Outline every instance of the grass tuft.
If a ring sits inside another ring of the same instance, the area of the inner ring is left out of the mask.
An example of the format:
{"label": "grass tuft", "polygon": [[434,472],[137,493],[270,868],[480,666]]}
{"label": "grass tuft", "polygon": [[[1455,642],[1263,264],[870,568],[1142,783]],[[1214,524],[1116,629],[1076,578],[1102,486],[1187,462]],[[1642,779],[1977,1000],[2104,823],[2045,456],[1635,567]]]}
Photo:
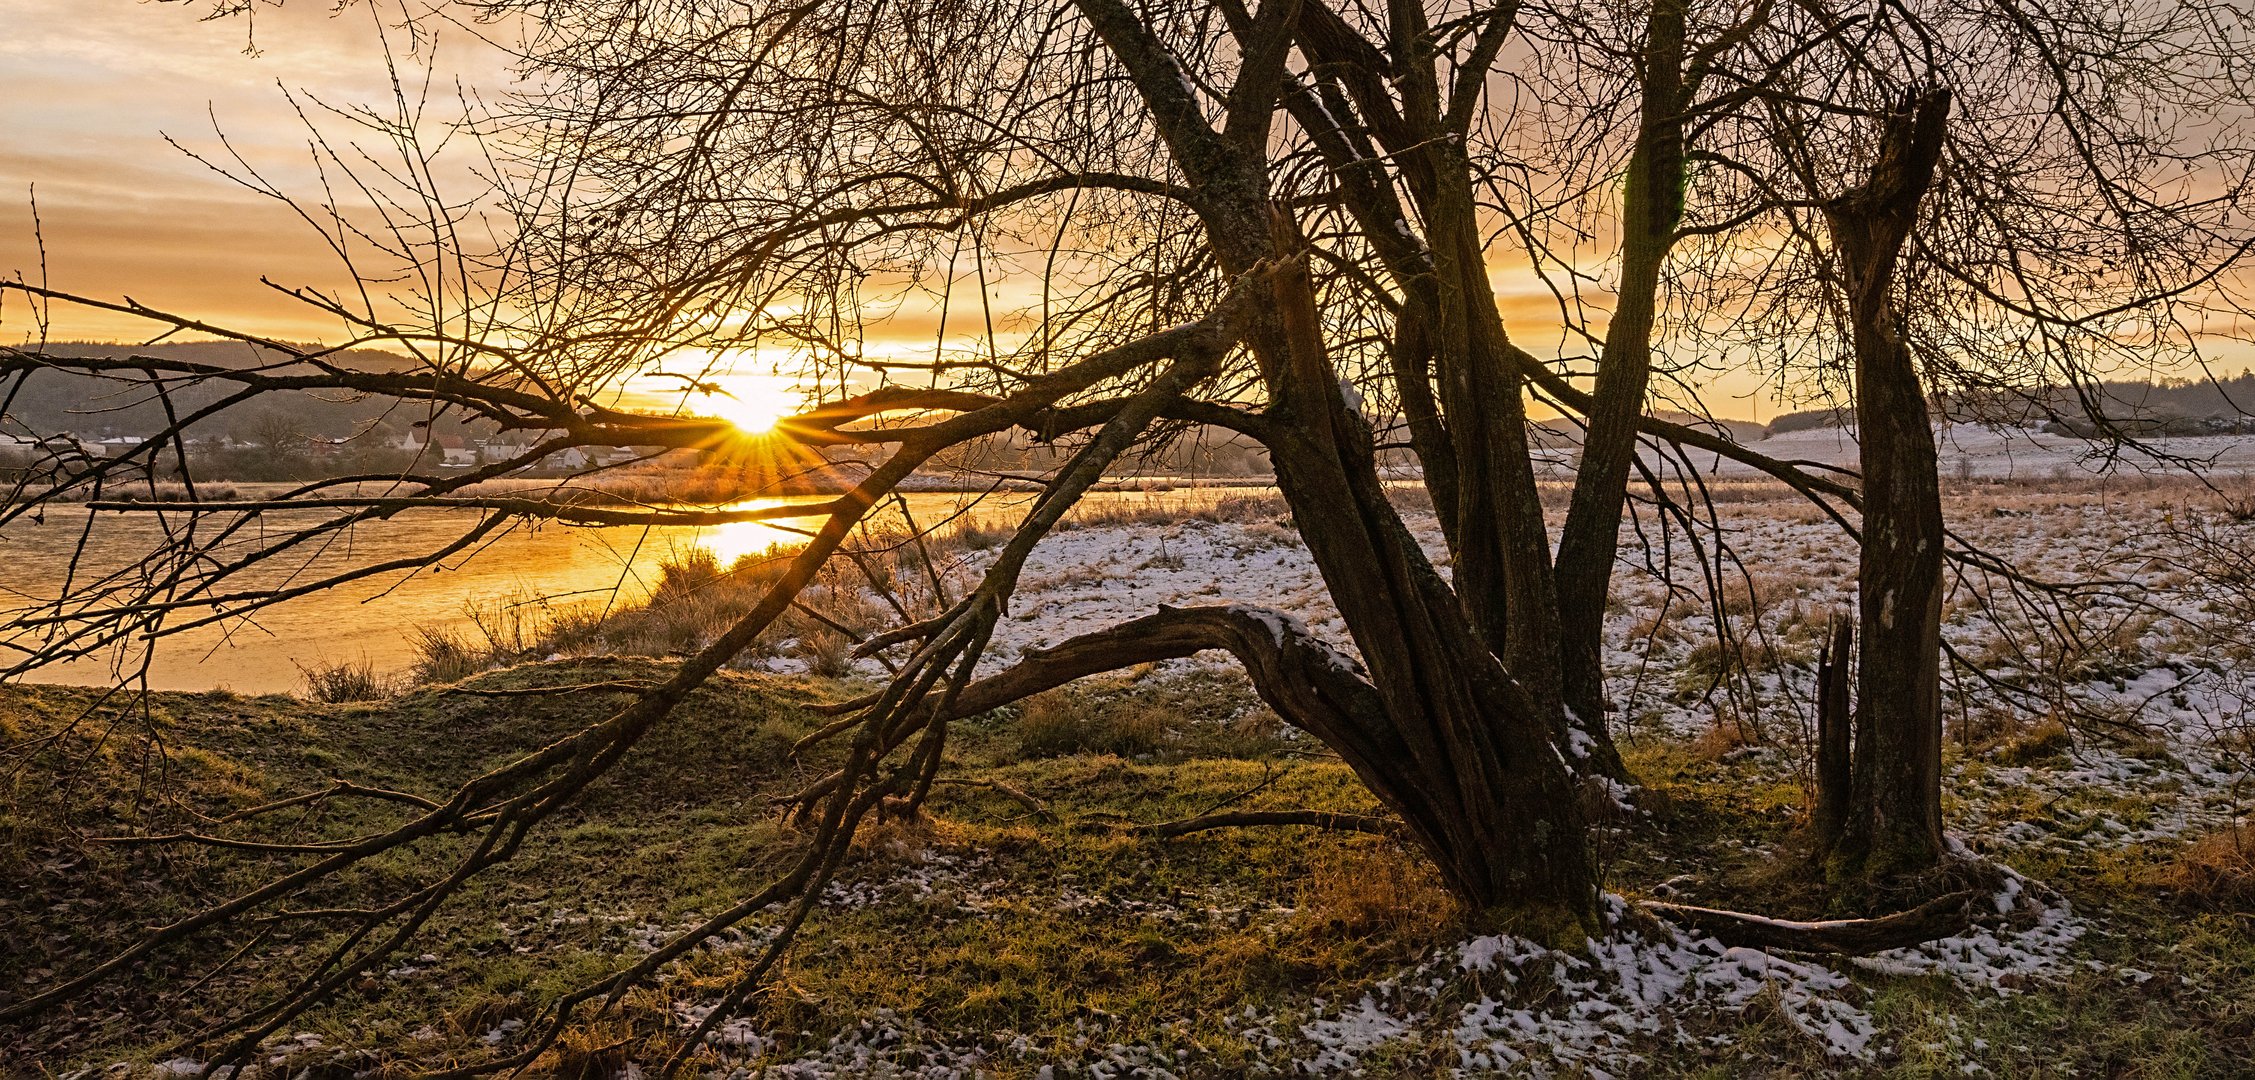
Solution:
{"label": "grass tuft", "polygon": [[2245,912],[2255,905],[2255,825],[2243,823],[2205,835],[2187,847],[2178,857],[2164,879],[2186,899],[2211,910]]}
{"label": "grass tuft", "polygon": [[392,681],[379,674],[371,660],[364,658],[358,661],[321,661],[297,665],[306,686],[305,696],[312,701],[329,704],[383,700],[391,696],[394,690]]}

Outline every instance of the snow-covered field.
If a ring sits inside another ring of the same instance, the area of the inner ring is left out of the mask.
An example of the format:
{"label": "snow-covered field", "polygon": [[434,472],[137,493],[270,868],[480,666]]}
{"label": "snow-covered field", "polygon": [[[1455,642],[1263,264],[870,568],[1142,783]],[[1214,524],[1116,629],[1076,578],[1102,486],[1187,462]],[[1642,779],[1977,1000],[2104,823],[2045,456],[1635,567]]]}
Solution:
{"label": "snow-covered field", "polygon": [[[1996,428],[1972,424],[1948,424],[1936,429],[1942,469],[1945,476],[2029,480],[2061,479],[2097,475],[2109,462],[2089,441],[2022,428]],[[2142,443],[2151,455],[2193,462],[2217,472],[2243,474],[2255,469],[2255,438],[2239,435],[2155,437]],[[1751,449],[1780,460],[1814,462],[1853,468],[1859,459],[1855,434],[1852,429],[1825,427],[1783,433],[1751,444]],[[1693,464],[1715,476],[1749,478],[1759,474],[1747,466],[1694,451]],[[2134,465],[2148,460],[2148,456],[2126,449],[2116,463]]]}
{"label": "snow-covered field", "polygon": [[[1945,607],[1945,637],[1959,662],[1952,671],[1954,720],[2008,724],[2041,702],[2197,748],[2250,718],[2245,661],[2213,646],[2242,629],[2217,612],[2184,537],[2195,530],[2255,542],[2255,525],[2231,521],[2214,494],[2184,484],[2147,484],[2134,479],[2113,484],[1979,485],[1949,497],[1946,512],[1959,549],[1981,553],[2037,583],[2092,586],[2048,604],[2039,592],[1960,562]],[[1830,612],[1853,612],[1856,551],[1834,522],[1777,488],[1716,506],[1717,528],[1700,537],[1702,549],[1627,527],[1606,627],[1611,699],[1633,730],[1693,737],[1723,721],[1749,726],[1749,735],[1793,734],[1807,721],[1816,642]],[[1246,604],[1294,615],[1336,647],[1355,648],[1322,580],[1279,508],[1273,520],[1092,526],[1062,530],[1036,547],[989,652],[988,667],[1006,665],[1021,653],[1172,606]],[[1449,571],[1442,536],[1430,513],[1410,513],[1409,524],[1444,574]],[[1700,651],[1720,622],[1745,643],[1733,663]],[[956,569],[971,581],[992,556],[974,551]],[[1964,667],[2025,691],[2018,699]],[[1710,669],[1726,677],[1698,686],[1697,673]]]}
{"label": "snow-covered field", "polygon": [[[2033,483],[1954,483],[1945,509],[1957,538],[2028,581],[1960,562],[1945,609],[1950,756],[1944,794],[1952,837],[1972,853],[2024,863],[2186,840],[2245,820],[2240,792],[2255,710],[2255,643],[2231,587],[2203,575],[2203,551],[2255,542],[2255,523],[2232,519],[2218,495],[2188,484],[2054,474],[2048,462]],[[1221,1022],[1260,1075],[1641,1076],[1661,1048],[1730,1058],[1731,1022],[1779,1018],[1821,1059],[1842,1068],[1886,1068],[1912,1060],[1979,1075],[1985,1043],[1953,1013],[1912,1031],[1875,1009],[1872,980],[1911,975],[1945,984],[1973,1009],[2030,993],[2072,974],[2144,986],[2152,964],[2095,959],[2088,944],[2110,934],[2102,913],[2081,910],[2045,883],[2006,870],[1982,924],[1964,935],[1845,963],[1771,955],[1638,920],[1617,896],[1611,932],[1572,951],[1509,936],[1475,936],[1445,946],[1350,995],[1250,1005]],[[1743,776],[1790,782],[1802,769],[1817,646],[1830,615],[1853,607],[1856,550],[1825,515],[1778,488],[1727,492],[1698,545],[1628,528],[1606,628],[1613,718],[1624,740],[1711,741]],[[1281,508],[1252,503],[1227,516],[1067,527],[1037,546],[985,662],[993,670],[1034,649],[1173,605],[1248,604],[1288,613],[1346,652],[1355,648]],[[1191,1028],[1121,1037],[1096,1010],[1068,1046],[1007,1031],[942,1031],[919,1017],[881,1009],[811,1050],[748,1019],[731,1020],[710,1036],[722,1077],[1224,1076]],[[851,869],[822,900],[833,911],[906,904],[937,927],[1025,910],[1126,915],[1153,926],[1256,925],[1291,918],[1293,909],[1223,889],[1129,897],[1076,880],[1028,880],[978,851],[930,849]],[[682,927],[576,912],[617,922],[624,948],[646,952]],[[1442,540],[1431,514],[1410,513],[1410,525],[1446,573]],[[1194,675],[1231,662],[1214,653],[1169,665],[1160,675]],[[992,550],[953,555],[958,582],[974,581]],[[2093,584],[2053,600],[2027,582]],[[684,1031],[707,1015],[687,1001],[678,1006]]]}
{"label": "snow-covered field", "polygon": [[[2008,998],[2063,972],[2090,924],[2051,890],[2009,872],[1992,902],[2004,925],[1836,965],[1725,945],[1706,937],[1632,921],[1626,901],[1609,893],[1605,899],[1616,929],[1579,949],[1556,949],[1509,935],[1479,936],[1449,945],[1346,1002],[1315,999],[1278,1009],[1251,1005],[1223,1019],[1223,1028],[1257,1050],[1246,1073],[1265,1076],[1394,1076],[1406,1061],[1445,1061],[1438,1070],[1416,1076],[1637,1076],[1650,1045],[1715,1046],[1717,1019],[1771,1009],[1816,1046],[1824,1059],[1848,1067],[1901,1053],[1869,1010],[1853,970],[1944,978],[1975,1001]],[[1152,1078],[1215,1074],[1207,1053],[1191,1036],[1127,1042],[1109,1040],[1098,1015],[1059,1066],[1058,1046],[988,1033],[946,1032],[884,1009],[810,1053],[772,1054],[778,1040],[743,1021],[722,1029],[709,1040],[712,1049],[741,1068],[713,1076],[765,1076],[833,1080],[874,1075],[959,1080],[992,1074],[997,1066],[1051,1059],[1034,1070],[1035,1077]],[[942,855],[913,863],[894,879],[874,886],[948,899],[993,888],[962,860]],[[1977,1048],[1954,1035],[1922,1051]],[[684,1012],[685,1031],[704,1017],[692,1007]]]}
{"label": "snow-covered field", "polygon": [[[2255,543],[2255,525],[2230,519],[2213,493],[2181,483],[2080,478],[2057,447],[2022,453],[2000,438],[1962,476],[2036,475],[2042,483],[1956,484],[1947,509],[1958,540],[2043,583],[2106,582],[2053,603],[1998,574],[1962,567],[1945,610],[1952,662],[1947,705],[1954,751],[1945,788],[1954,840],[1984,855],[2059,853],[2181,840],[2245,820],[2239,792],[2254,670],[2246,634],[2200,576],[2194,536]],[[1349,1001],[1312,1001],[1285,1011],[1250,1008],[1230,1026],[1265,1052],[1262,1069],[1300,1075],[1392,1075],[1372,1062],[1446,1059],[1458,1075],[1636,1075],[1639,1045],[1713,1038],[1712,1016],[1773,1008],[1834,1061],[1866,1064],[1904,1051],[1866,1009],[1855,972],[1940,976],[1974,999],[2007,997],[2084,966],[2141,983],[2152,975],[2075,956],[2093,923],[2053,890],[2007,871],[1991,924],[1960,936],[1835,966],[1780,957],[1622,920],[1610,936],[1572,953],[1505,936],[1467,939]],[[1704,562],[1680,537],[1666,551],[1629,531],[1607,628],[1611,695],[1627,738],[1696,739],[1726,732],[1741,765],[1794,775],[1810,718],[1815,647],[1830,612],[1853,610],[1855,551],[1829,519],[1780,490],[1719,504]],[[1341,649],[1354,648],[1312,563],[1286,527],[1258,519],[1091,526],[1062,531],[1037,547],[987,663],[999,667],[1022,652],[1172,605],[1247,603],[1291,613]],[[960,1040],[889,1015],[796,1062],[764,1062],[782,1077],[852,1076],[916,1047],[901,1075],[966,1076],[1010,1057],[1010,1048]],[[1096,1035],[1074,1075],[1169,1076],[1194,1064],[1189,1050],[1106,1043]],[[965,897],[966,912],[991,901],[974,868],[948,863],[911,867],[905,888]],[[2053,732],[2061,751],[2032,763],[2012,755],[2015,732]],[[1944,1060],[1979,1049],[1953,1029],[1920,1049]],[[1412,528],[1446,571],[1441,539],[1431,515],[1411,514]],[[1711,643],[1720,624],[1742,642],[1719,657]],[[988,556],[973,552],[958,569],[969,579]],[[1791,456],[1820,457],[1814,438],[1788,451]],[[1176,670],[1229,661],[1212,653]]]}

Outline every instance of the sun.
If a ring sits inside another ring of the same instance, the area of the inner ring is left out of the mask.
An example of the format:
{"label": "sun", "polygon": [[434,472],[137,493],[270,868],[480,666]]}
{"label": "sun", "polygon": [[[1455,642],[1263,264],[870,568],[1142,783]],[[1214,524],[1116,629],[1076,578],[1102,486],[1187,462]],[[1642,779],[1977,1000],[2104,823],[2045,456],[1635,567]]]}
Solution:
{"label": "sun", "polygon": [[724,376],[717,380],[723,392],[712,394],[698,404],[747,434],[765,434],[771,432],[780,421],[800,411],[801,396],[789,389],[787,381],[767,377],[745,376]]}

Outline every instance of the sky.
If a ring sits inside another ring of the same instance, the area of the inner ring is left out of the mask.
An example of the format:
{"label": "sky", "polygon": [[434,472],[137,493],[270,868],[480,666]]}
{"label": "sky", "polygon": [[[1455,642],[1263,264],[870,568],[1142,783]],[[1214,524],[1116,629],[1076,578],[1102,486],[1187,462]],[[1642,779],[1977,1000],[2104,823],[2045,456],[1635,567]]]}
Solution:
{"label": "sky", "polygon": [[[330,3],[298,0],[279,7],[259,6],[253,17],[204,21],[204,4],[120,0],[0,0],[0,170],[0,271],[38,280],[40,256],[32,225],[35,201],[50,286],[106,299],[129,295],[144,304],[278,337],[302,340],[336,336],[338,325],[259,284],[262,274],[282,284],[333,286],[345,278],[315,233],[280,203],[235,185],[166,143],[166,134],[201,154],[225,156],[214,122],[238,152],[289,191],[313,190],[305,132],[282,88],[303,89],[337,105],[389,100],[391,93],[383,46],[370,8],[360,4],[332,16]],[[497,53],[459,32],[439,38],[436,68],[479,85],[499,86],[508,78]],[[53,337],[123,341],[148,336],[148,324],[120,316],[68,313],[57,307]],[[20,311],[8,311],[6,333],[18,336]],[[390,33],[395,49],[406,50],[406,34]]]}
{"label": "sky", "polygon": [[[33,227],[34,188],[47,282],[54,288],[102,298],[129,297],[153,307],[287,340],[335,340],[340,325],[259,283],[262,275],[280,284],[334,288],[348,280],[314,231],[276,201],[237,186],[166,142],[166,134],[198,154],[225,156],[220,137],[289,192],[317,191],[302,125],[284,94],[284,87],[339,105],[389,101],[392,87],[373,9],[358,3],[335,15],[325,0],[257,3],[253,19],[204,20],[207,3],[139,0],[0,0],[0,133],[0,271],[39,280],[41,252]],[[510,84],[501,54],[458,29],[440,33],[432,69],[489,93]],[[138,340],[151,334],[150,324],[132,317],[56,307],[52,339]],[[901,321],[898,347],[929,349],[933,316],[920,311]],[[1725,415],[1775,412],[1760,402],[1727,400],[1757,389],[1730,387],[1715,405]],[[1507,306],[1555,324],[1553,300],[1543,297],[1504,296]],[[0,335],[23,337],[23,311],[0,309]],[[976,312],[958,312],[950,328],[977,326]],[[393,49],[405,52],[407,35],[389,31]]]}
{"label": "sky", "polygon": [[[146,305],[292,341],[337,339],[339,324],[259,283],[262,275],[284,285],[335,288],[350,280],[313,230],[278,202],[236,185],[167,143],[166,134],[197,153],[225,156],[226,143],[287,191],[318,191],[303,127],[283,88],[340,105],[387,102],[392,92],[384,45],[405,54],[409,37],[395,28],[380,34],[376,8],[357,2],[337,14],[326,0],[257,1],[254,18],[204,19],[207,0],[0,0],[0,194],[0,271],[40,280],[42,251],[34,236],[34,190],[46,281],[58,289],[105,298],[130,297]],[[507,89],[511,78],[501,53],[459,28],[440,32],[431,65],[443,87],[454,79],[489,94]],[[1701,389],[1717,415],[1766,419],[1786,408],[1752,377],[1738,374]],[[149,336],[150,324],[129,317],[56,308],[51,339],[133,340]],[[1510,317],[1550,324],[1518,323],[1528,345],[1538,349],[1555,341],[1555,310],[1547,296],[1503,296]],[[931,345],[931,314],[902,319],[894,346]],[[27,326],[21,306],[0,311],[0,334],[20,340]],[[976,319],[959,313],[949,327],[974,326]]]}

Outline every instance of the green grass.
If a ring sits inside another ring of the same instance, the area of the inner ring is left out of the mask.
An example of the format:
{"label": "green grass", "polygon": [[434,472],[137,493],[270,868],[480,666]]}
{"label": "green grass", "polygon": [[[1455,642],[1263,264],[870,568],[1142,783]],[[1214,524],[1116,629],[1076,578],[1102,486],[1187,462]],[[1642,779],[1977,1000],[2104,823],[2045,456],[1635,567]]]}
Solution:
{"label": "green grass", "polygon": [[[1145,678],[1076,689],[957,726],[944,775],[1002,781],[1045,802],[1050,820],[992,789],[941,787],[925,823],[870,829],[838,884],[869,902],[820,908],[758,1006],[756,1022],[792,1052],[815,1050],[876,1016],[966,1043],[1019,1037],[1020,1052],[990,1058],[993,1075],[1014,1078],[1114,1042],[1191,1055],[1168,1066],[1189,1076],[1242,1076],[1263,1051],[1231,1018],[1245,1009],[1304,1017],[1313,999],[1349,1000],[1471,932],[1417,856],[1382,838],[1296,829],[1222,831],[1162,842],[1123,829],[1233,805],[1374,811],[1375,803],[1348,770],[1307,741],[1286,737],[1238,680]],[[589,695],[497,699],[425,690],[382,702],[315,704],[288,698],[157,694],[127,717],[97,712],[62,730],[95,699],[92,690],[0,687],[0,936],[0,984],[9,996],[67,976],[154,925],[245,888],[291,858],[84,844],[84,835],[175,829],[339,778],[430,796],[576,728],[624,699]],[[849,693],[846,684],[723,673],[509,863],[477,883],[396,960],[416,973],[368,980],[285,1030],[322,1036],[306,1063],[351,1051],[350,1068],[402,1073],[476,1055],[487,1030],[638,956],[636,935],[680,928],[760,887],[792,842],[769,800],[820,774],[822,761],[792,762],[788,748],[819,721],[804,706]],[[2016,867],[2059,888],[2101,925],[2076,955],[2103,963],[1997,998],[1928,978],[1858,977],[1891,1049],[1866,1074],[1941,1076],[1971,1061],[1998,1075],[2230,1076],[2255,1057],[2255,940],[2246,918],[2163,888],[2175,850],[2149,846],[2040,857]],[[1791,853],[1801,798],[1797,783],[1702,748],[1646,741],[1630,750],[1646,815],[1604,834],[1609,888],[1634,897],[1674,878],[1694,901],[1788,915],[1822,901],[1777,868]],[[0,1036],[0,1058],[50,1072],[160,1057],[170,1041],[273,989],[289,963],[323,944],[320,931],[282,923],[259,948],[279,963],[198,980],[259,931],[231,930],[163,955],[66,1012]],[[562,1074],[657,1057],[676,1026],[671,1001],[710,1001],[744,961],[741,949],[696,953],[614,1015],[588,1022],[544,1068]],[[1685,1019],[1699,1046],[1650,1045],[1646,1075],[1791,1076],[1838,1070],[1772,1006]],[[404,808],[350,801],[291,818],[226,827],[242,835],[354,835],[400,819]],[[503,688],[655,677],[662,660],[583,660],[490,672],[471,685]],[[1440,1076],[1454,1059],[1413,1040],[1366,1059],[1369,1075]],[[449,847],[381,860],[301,903],[346,902],[365,885],[398,878]]]}

